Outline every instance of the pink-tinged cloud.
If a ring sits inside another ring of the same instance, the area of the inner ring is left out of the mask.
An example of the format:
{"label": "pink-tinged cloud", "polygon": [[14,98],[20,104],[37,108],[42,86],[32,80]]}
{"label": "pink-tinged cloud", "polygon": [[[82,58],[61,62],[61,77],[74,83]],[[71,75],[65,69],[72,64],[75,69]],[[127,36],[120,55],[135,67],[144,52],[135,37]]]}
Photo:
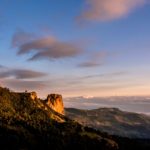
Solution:
{"label": "pink-tinged cloud", "polygon": [[[50,59],[48,60],[55,59],[68,58],[77,56],[81,54],[84,50],[75,44],[74,43],[61,41],[60,40],[55,38],[56,37],[48,36],[48,37],[44,37],[39,39],[30,40],[22,44],[21,42],[19,46],[18,47],[18,55],[21,55],[29,53],[33,54],[29,60]],[[32,53],[33,52],[35,53]]]}
{"label": "pink-tinged cloud", "polygon": [[42,90],[47,87],[47,85],[46,81],[31,81],[31,80],[29,81],[13,79],[8,79],[6,80],[0,81],[2,85],[13,89],[14,90],[20,91],[24,90],[22,91],[29,90]]}
{"label": "pink-tinged cloud", "polygon": [[87,68],[96,67],[104,64],[100,63],[99,63],[91,61],[86,61],[88,62],[83,62],[79,64],[78,63],[78,67],[82,67]]}
{"label": "pink-tinged cloud", "polygon": [[33,33],[29,33],[24,31],[20,29],[18,31],[17,29],[17,33],[16,31],[12,38],[12,41],[11,46],[14,47],[20,46],[20,45],[33,39],[35,36]]}
{"label": "pink-tinged cloud", "polygon": [[104,64],[104,60],[109,54],[105,51],[101,51],[99,52],[94,52],[90,53],[90,57],[88,58],[86,59],[88,60],[85,60],[77,65],[79,67],[87,68],[91,68],[100,66]]}
{"label": "pink-tinged cloud", "polygon": [[144,5],[147,0],[86,0],[86,4],[85,8],[79,18],[81,19],[95,21],[105,21],[117,19],[123,17],[127,15],[135,9],[139,7],[140,6]]}
{"label": "pink-tinged cloud", "polygon": [[19,51],[18,54],[23,54],[27,53],[31,51],[40,51],[48,49],[50,47],[55,43],[56,43],[56,42],[55,38],[51,37],[46,37],[44,38],[32,40],[28,42],[26,42],[19,47]]}
{"label": "pink-tinged cloud", "polygon": [[28,60],[33,60],[45,58],[50,59],[57,59],[62,58],[73,57],[79,55],[82,51],[82,50],[74,45],[67,43],[55,42],[57,43],[53,43],[47,50],[41,51],[36,54],[30,59]]}
{"label": "pink-tinged cloud", "polygon": [[32,70],[18,69],[7,69],[5,70],[0,72],[0,79],[8,78],[12,78],[12,77],[16,79],[30,79],[43,77],[47,75],[46,73],[34,71]]}

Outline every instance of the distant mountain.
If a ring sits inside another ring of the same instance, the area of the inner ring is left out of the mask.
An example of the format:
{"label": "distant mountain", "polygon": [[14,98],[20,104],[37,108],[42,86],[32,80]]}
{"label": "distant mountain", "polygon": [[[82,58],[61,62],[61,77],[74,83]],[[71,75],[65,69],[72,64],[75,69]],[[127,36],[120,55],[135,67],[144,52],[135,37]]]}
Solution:
{"label": "distant mountain", "polygon": [[76,97],[66,98],[64,99],[65,107],[70,108],[85,109],[89,110],[94,109],[96,109],[100,107],[113,108],[118,108],[125,111],[132,112],[147,114],[149,114],[150,116],[150,96],[112,96],[110,97]]}
{"label": "distant mountain", "polygon": [[101,131],[106,132],[112,135],[116,135],[124,137],[135,138],[141,138],[145,139],[146,138],[150,139],[150,116],[146,116],[146,115],[128,112],[122,111],[117,108],[102,108],[91,110],[83,110],[71,108],[66,108],[65,110],[66,114],[69,118],[74,120],[85,126],[91,127],[97,129]]}

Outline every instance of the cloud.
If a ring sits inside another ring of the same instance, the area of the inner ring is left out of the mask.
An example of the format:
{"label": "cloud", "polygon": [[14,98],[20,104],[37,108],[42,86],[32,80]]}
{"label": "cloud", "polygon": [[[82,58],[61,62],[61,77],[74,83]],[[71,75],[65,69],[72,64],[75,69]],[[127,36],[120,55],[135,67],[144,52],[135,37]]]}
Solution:
{"label": "cloud", "polygon": [[90,53],[90,57],[88,58],[86,58],[88,59],[82,62],[77,65],[79,67],[83,67],[88,68],[100,66],[104,64],[103,60],[104,62],[104,60],[108,55],[109,54],[105,51],[102,51],[98,52],[94,52]]}
{"label": "cloud", "polygon": [[56,43],[54,43],[49,47],[45,50],[41,51],[37,53],[31,58],[28,60],[35,60],[45,58],[49,59],[53,59],[68,58],[77,56],[83,52],[81,49],[76,46],[72,44],[68,43],[54,42]]}
{"label": "cloud", "polygon": [[20,91],[25,90],[39,90],[39,92],[47,87],[47,81],[42,81],[39,79],[48,75],[45,73],[31,70],[23,69],[14,69],[6,67],[5,66],[3,70],[3,68],[1,69],[0,67],[0,85],[8,87],[14,90]]}
{"label": "cloud", "polygon": [[15,47],[17,47],[24,43],[29,41],[33,39],[35,36],[33,33],[29,33],[24,31],[20,29],[16,31],[12,38],[11,46],[14,48]]}
{"label": "cloud", "polygon": [[109,78],[109,80],[111,76],[111,78],[114,77],[118,77],[116,78],[121,77],[128,74],[130,72],[124,71],[118,71],[116,72],[107,73],[97,74],[89,75],[81,77],[81,79],[86,79],[97,78],[101,77],[105,78]]}
{"label": "cloud", "polygon": [[32,51],[45,51],[53,45],[56,41],[53,37],[48,37],[44,38],[38,39],[27,41],[29,42],[26,42],[23,44],[19,46],[19,49],[18,54],[24,54],[28,53]]}
{"label": "cloud", "polygon": [[40,88],[40,90],[45,88],[46,87],[47,87],[46,81],[26,81],[14,79],[11,79],[2,81],[1,82],[3,85],[4,86],[11,88],[15,90],[20,90],[18,91],[27,90],[35,90],[33,89],[39,90]]}
{"label": "cloud", "polygon": [[96,67],[101,65],[103,64],[95,62],[89,61],[85,62],[83,62],[79,64],[78,63],[78,67],[88,67],[86,68],[92,67]]}
{"label": "cloud", "polygon": [[135,9],[139,7],[140,6],[144,5],[147,0],[85,0],[86,2],[85,8],[79,17],[79,19],[83,20],[96,21],[106,21],[111,20],[118,19],[127,15]]}
{"label": "cloud", "polygon": [[0,78],[7,78],[12,77],[16,79],[30,79],[42,77],[48,75],[45,73],[40,72],[29,70],[21,69],[17,69],[11,70],[13,69],[8,69],[8,70],[0,72]]}
{"label": "cloud", "polygon": [[[73,57],[80,55],[84,50],[75,44],[74,43],[61,41],[52,36],[50,36],[39,38],[38,39],[34,37],[33,40],[28,34],[24,33],[18,34],[18,33],[13,37],[12,41],[12,45],[17,45],[18,47],[18,55],[21,55],[31,53],[32,56],[28,59],[34,61],[32,60],[46,59],[50,60],[55,59],[61,59]],[[21,37],[21,38],[18,37],[22,36]],[[26,39],[28,40],[23,40]]]}
{"label": "cloud", "polygon": [[2,65],[0,65],[0,68],[4,68],[4,66]]}
{"label": "cloud", "polygon": [[0,72],[7,70],[7,67],[3,65],[0,65]]}
{"label": "cloud", "polygon": [[150,110],[149,106],[150,102],[148,101],[147,100],[148,97],[142,96],[135,96],[137,97],[129,96],[112,96],[110,97],[95,97],[91,98],[79,97],[75,97],[65,98],[64,101],[65,107],[71,107],[81,109],[95,109],[104,107],[113,108],[118,108],[122,110],[140,113],[150,114]]}

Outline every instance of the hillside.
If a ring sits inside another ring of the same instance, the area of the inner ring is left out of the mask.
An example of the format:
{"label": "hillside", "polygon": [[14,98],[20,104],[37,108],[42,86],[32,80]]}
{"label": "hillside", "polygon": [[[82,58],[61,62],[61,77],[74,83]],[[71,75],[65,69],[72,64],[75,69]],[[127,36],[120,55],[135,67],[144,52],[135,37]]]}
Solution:
{"label": "hillside", "polygon": [[71,150],[81,149],[86,150],[128,150],[134,150],[132,149],[141,150],[150,150],[150,141],[148,140],[122,138],[118,136],[111,136],[107,134],[93,129],[88,127],[85,127],[61,114],[57,112],[52,109],[51,104],[55,109],[56,102],[60,104],[57,110],[63,112],[61,102],[61,96],[53,94],[48,96],[50,98],[47,100],[40,100],[34,92],[28,93],[29,92],[17,93],[13,92],[6,88],[0,88],[0,149],[3,150],[13,150],[11,149],[19,150],[23,149],[27,150],[42,149],[62,150],[66,149]]}
{"label": "hillside", "polygon": [[34,100],[31,98],[29,93],[19,93],[11,92],[5,88],[0,88],[0,143],[1,149],[51,149],[55,150],[70,149],[77,149],[81,148],[86,150],[87,149],[91,149],[116,150],[118,146],[116,142],[109,137],[104,135],[105,134],[96,133],[94,130],[82,127],[81,125],[68,119],[64,116],[56,112],[50,108],[47,104],[43,103],[43,101],[39,99]]}
{"label": "hillside", "polygon": [[69,118],[74,120],[82,124],[82,125],[91,127],[97,129],[101,131],[106,132],[112,135],[116,135],[124,137],[135,138],[141,138],[145,139],[146,138],[150,139],[150,117],[142,114],[138,114],[129,112],[122,111],[116,108],[102,108],[91,110],[81,110],[72,108],[68,108],[67,110],[66,108],[66,114]]}

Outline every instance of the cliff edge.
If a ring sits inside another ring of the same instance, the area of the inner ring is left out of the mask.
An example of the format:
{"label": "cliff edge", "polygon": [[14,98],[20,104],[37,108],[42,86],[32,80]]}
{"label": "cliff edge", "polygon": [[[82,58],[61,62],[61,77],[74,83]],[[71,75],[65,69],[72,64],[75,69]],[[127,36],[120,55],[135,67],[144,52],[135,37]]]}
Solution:
{"label": "cliff edge", "polygon": [[55,111],[61,114],[64,114],[64,106],[62,96],[58,94],[49,94],[47,97],[47,99],[45,101],[48,106]]}

